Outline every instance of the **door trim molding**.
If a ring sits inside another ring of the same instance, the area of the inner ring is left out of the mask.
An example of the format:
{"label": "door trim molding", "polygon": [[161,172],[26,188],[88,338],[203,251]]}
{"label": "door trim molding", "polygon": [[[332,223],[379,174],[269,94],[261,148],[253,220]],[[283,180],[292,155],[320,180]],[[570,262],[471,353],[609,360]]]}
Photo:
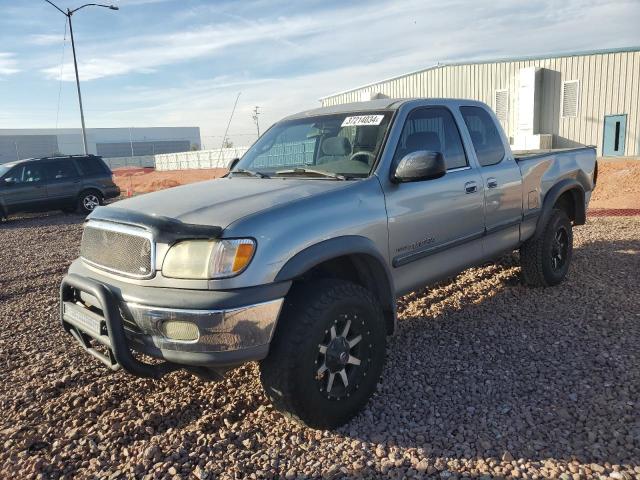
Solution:
{"label": "door trim molding", "polygon": [[396,268],[437,253],[448,249],[453,248],[483,237],[486,233],[482,231],[446,242],[442,244],[425,248],[419,250],[396,256],[392,262],[392,266]]}
{"label": "door trim molding", "polygon": [[512,227],[517,226],[522,224],[524,220],[528,220],[539,216],[539,212],[533,212],[517,220],[505,222],[503,223],[473,234],[452,240],[439,245],[423,248],[419,250],[396,256],[392,261],[392,266],[395,268],[403,266],[413,262],[449,249],[457,247],[467,243],[487,236]]}

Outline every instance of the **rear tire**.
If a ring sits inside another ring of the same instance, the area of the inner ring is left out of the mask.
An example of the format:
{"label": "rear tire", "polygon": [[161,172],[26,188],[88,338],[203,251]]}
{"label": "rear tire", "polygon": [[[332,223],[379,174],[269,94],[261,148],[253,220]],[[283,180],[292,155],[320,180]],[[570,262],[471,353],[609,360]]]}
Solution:
{"label": "rear tire", "polygon": [[568,271],[572,257],[573,245],[572,224],[565,211],[558,209],[553,209],[544,229],[538,237],[527,241],[520,247],[520,254],[523,282],[530,286],[544,287],[557,285],[564,279]]}
{"label": "rear tire", "polygon": [[98,206],[103,205],[103,198],[99,191],[93,190],[89,190],[81,193],[78,199],[78,211],[84,214],[90,214]]}
{"label": "rear tire", "polygon": [[296,286],[287,297],[271,347],[268,357],[260,363],[260,376],[263,387],[272,404],[286,416],[309,427],[322,429],[335,428],[347,422],[364,407],[376,388],[385,361],[386,333],[382,310],[375,298],[367,289],[350,282],[339,280],[320,280]]}

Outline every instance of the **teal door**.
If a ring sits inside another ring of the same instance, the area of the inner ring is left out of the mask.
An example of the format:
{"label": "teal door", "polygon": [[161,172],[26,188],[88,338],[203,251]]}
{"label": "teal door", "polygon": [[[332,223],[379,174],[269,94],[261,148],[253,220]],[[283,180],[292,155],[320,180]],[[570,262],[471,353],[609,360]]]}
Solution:
{"label": "teal door", "polygon": [[605,116],[604,127],[603,156],[620,156],[624,155],[625,148],[626,122],[626,115],[612,115],[608,116]]}

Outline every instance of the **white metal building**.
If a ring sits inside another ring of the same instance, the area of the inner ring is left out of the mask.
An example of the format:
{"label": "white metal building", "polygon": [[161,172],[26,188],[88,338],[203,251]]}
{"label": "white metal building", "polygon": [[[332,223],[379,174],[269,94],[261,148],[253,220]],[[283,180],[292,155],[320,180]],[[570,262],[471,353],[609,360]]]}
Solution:
{"label": "white metal building", "polygon": [[582,145],[596,145],[600,156],[640,156],[640,47],[633,47],[547,56],[541,56],[462,63],[445,63],[324,97],[320,100],[323,106],[366,100],[383,96],[394,98],[419,97],[451,97],[481,100],[494,109],[515,149],[560,148]]}
{"label": "white metal building", "polygon": [[[100,155],[106,158],[140,156],[188,151],[193,147],[201,148],[200,127],[151,127],[147,128],[87,128],[88,153]],[[18,159],[47,156],[58,154],[83,154],[81,132],[80,128],[66,128],[64,129],[0,129],[0,164]]]}

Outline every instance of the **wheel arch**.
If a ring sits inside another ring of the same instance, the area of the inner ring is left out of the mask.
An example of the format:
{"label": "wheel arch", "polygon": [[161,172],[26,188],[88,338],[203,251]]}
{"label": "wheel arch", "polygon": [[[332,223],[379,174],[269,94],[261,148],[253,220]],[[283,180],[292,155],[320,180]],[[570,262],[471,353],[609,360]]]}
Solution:
{"label": "wheel arch", "polygon": [[397,318],[396,311],[395,291],[392,277],[385,260],[372,241],[365,237],[355,235],[338,237],[320,242],[306,248],[289,259],[277,274],[274,281],[303,281],[310,278],[340,278],[354,282],[370,290],[379,300],[384,314],[387,333],[392,334],[395,330]]}
{"label": "wheel arch", "polygon": [[104,199],[105,196],[103,191],[98,187],[96,186],[90,185],[88,186],[84,186],[79,192],[77,196],[77,199],[79,199],[85,194],[89,192],[95,192],[97,193]]}
{"label": "wheel arch", "polygon": [[541,234],[551,215],[553,209],[558,206],[565,210],[570,219],[576,225],[583,225],[586,221],[585,191],[583,186],[575,179],[564,179],[553,186],[545,196],[542,208],[542,212],[537,223],[535,236],[537,237]]}

